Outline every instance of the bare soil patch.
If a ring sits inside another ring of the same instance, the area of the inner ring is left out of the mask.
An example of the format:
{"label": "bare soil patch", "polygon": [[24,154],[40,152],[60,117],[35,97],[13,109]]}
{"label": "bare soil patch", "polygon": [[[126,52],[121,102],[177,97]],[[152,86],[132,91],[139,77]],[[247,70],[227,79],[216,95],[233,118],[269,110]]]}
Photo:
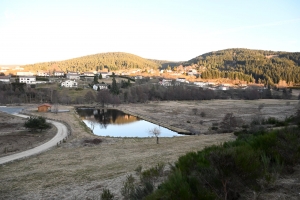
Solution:
{"label": "bare soil patch", "polygon": [[35,147],[44,143],[54,137],[57,131],[55,127],[53,126],[49,129],[42,132],[31,132],[25,129],[23,125],[24,125],[25,119],[16,116],[1,112],[0,115],[0,157],[6,156],[15,153],[29,149]]}
{"label": "bare soil patch", "polygon": [[[220,122],[227,112],[231,112],[245,121],[258,114],[258,106],[264,102],[264,106],[259,113],[265,117],[270,116],[282,119],[294,113],[297,101],[277,100],[266,100],[250,101],[216,100],[214,101],[157,102],[145,104],[121,105],[120,109],[160,122],[186,130],[197,130],[201,133],[210,133],[190,136],[167,138],[160,138],[160,144],[156,144],[156,138],[121,138],[97,137],[83,124],[72,106],[60,106],[59,109],[69,109],[70,113],[37,113],[34,107],[29,112],[58,120],[63,120],[71,127],[72,135],[67,142],[62,144],[57,148],[29,158],[0,166],[0,196],[4,199],[99,199],[103,188],[110,189],[117,199],[122,199],[120,191],[127,174],[135,174],[134,170],[140,165],[144,169],[148,169],[160,162],[173,163],[182,155],[191,151],[199,151],[205,147],[236,139],[232,133],[222,134],[213,134],[209,129],[214,122]],[[93,140],[98,138],[103,141],[98,144],[84,142]],[[298,172],[295,177],[288,177],[290,182],[299,180]],[[267,199],[272,194],[267,193],[260,195],[261,199]],[[199,112],[195,115],[191,109],[197,108]],[[200,115],[201,111],[206,113],[205,118]],[[280,193],[289,192],[283,188]],[[289,188],[299,188],[291,184]]]}

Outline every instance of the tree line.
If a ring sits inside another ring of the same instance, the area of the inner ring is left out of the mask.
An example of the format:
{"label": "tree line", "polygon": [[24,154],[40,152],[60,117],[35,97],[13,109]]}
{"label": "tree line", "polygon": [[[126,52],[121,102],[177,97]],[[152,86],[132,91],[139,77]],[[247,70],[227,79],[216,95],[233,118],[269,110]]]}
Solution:
{"label": "tree line", "polygon": [[[120,83],[116,83],[113,79],[110,89],[106,90],[95,91],[91,89],[87,89],[83,90],[82,88],[68,89],[59,88],[55,89],[51,87],[47,88],[35,88],[27,87],[26,84],[21,83],[7,84],[0,84],[0,104],[25,103],[41,103],[46,102],[56,104],[56,103],[63,104],[80,104],[97,102],[104,106],[109,104],[116,105],[123,103],[145,103],[149,101],[198,100],[225,99],[245,99],[249,100],[262,99],[270,99],[274,98],[279,99],[289,99],[292,97],[291,90],[275,88],[272,92],[271,88],[261,89],[250,88],[248,89],[237,89],[224,91],[220,90],[215,90],[205,89],[197,87],[185,85],[177,85],[166,87],[156,84],[145,83],[133,85],[132,87],[130,83],[124,81]],[[74,96],[74,89],[77,95]]]}

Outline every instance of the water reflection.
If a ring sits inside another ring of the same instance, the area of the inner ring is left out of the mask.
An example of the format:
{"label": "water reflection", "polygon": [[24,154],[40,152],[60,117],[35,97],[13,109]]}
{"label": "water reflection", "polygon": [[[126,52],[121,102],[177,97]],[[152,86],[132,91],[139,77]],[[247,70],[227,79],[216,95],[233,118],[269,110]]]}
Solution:
{"label": "water reflection", "polygon": [[78,109],[77,111],[79,115],[80,115],[82,120],[88,120],[92,123],[93,122],[99,123],[101,127],[106,128],[110,124],[119,124],[117,125],[130,123],[141,120],[137,117],[124,113],[121,111],[113,109]]}
{"label": "water reflection", "polygon": [[[149,130],[153,128],[158,126],[152,123],[143,120],[139,118],[122,112],[122,111],[111,109],[92,109],[78,108],[77,111],[81,118],[89,128],[91,128],[96,135],[118,137],[149,137]],[[162,127],[159,127],[161,133],[160,137],[165,137],[182,136],[177,133]]]}

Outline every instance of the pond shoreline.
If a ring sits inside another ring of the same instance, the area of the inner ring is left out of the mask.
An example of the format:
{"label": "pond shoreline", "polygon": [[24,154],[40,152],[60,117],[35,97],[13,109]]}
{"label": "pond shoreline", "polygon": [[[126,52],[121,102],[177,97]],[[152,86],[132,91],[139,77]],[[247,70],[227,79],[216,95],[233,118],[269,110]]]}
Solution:
{"label": "pond shoreline", "polygon": [[148,122],[157,125],[181,135],[192,135],[189,131],[179,128],[172,126],[168,124],[159,122],[155,120],[149,118],[142,115],[137,114],[125,109],[113,107],[105,107],[105,108],[94,106],[83,107],[79,106],[81,107],[75,107],[77,111],[77,109],[82,110],[88,109],[92,109],[103,110],[101,109],[108,110],[117,110],[124,113],[124,114],[128,114],[132,116],[136,117],[140,119]]}
{"label": "pond shoreline", "polygon": [[157,121],[146,117],[141,115],[139,115],[125,109],[120,109],[116,108],[116,109],[121,111],[127,114],[129,114],[133,116],[135,116],[144,120],[155,124],[163,127],[178,133],[178,134],[187,135],[193,135],[188,131],[180,128],[174,127],[173,126],[163,123],[161,123]]}

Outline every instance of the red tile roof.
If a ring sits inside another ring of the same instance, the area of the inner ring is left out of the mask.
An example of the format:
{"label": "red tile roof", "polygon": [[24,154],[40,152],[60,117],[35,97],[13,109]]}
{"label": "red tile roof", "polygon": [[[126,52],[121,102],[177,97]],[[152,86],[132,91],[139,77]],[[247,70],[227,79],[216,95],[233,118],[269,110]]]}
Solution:
{"label": "red tile roof", "polygon": [[44,103],[46,104],[42,104],[37,107],[39,107],[43,106],[52,107],[50,104]]}

